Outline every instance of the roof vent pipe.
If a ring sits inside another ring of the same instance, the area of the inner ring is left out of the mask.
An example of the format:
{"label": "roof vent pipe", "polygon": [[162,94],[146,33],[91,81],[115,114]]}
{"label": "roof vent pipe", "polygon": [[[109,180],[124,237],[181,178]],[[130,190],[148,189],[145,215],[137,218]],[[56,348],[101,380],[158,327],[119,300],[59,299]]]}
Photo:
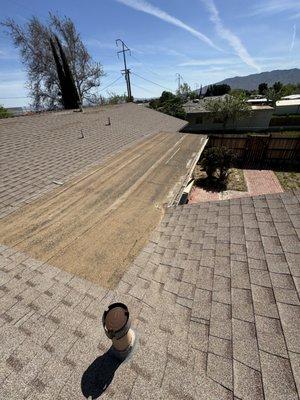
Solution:
{"label": "roof vent pipe", "polygon": [[129,317],[129,312],[127,306],[122,303],[112,303],[108,308],[103,314],[102,318],[102,322],[105,333],[108,338],[112,340],[112,347],[111,349],[113,353],[118,359],[123,360],[130,354],[133,348],[135,341],[135,334],[131,327],[131,321]]}

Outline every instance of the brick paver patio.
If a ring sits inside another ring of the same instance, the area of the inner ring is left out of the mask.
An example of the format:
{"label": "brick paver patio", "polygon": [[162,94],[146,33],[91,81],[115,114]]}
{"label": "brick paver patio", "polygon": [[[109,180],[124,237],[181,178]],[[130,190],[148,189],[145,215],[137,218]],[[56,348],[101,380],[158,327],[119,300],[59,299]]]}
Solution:
{"label": "brick paver patio", "polygon": [[[170,208],[148,244],[123,276],[115,291],[107,290],[3,246],[1,247],[0,292],[0,399],[83,399],[81,384],[86,397],[99,398],[105,383],[109,386],[100,398],[106,399],[231,400],[237,399],[268,400],[297,400],[300,389],[300,268],[300,244],[299,240],[300,218],[300,191],[296,192],[205,203]],[[127,304],[132,314],[133,326],[139,337],[138,345],[131,359],[120,365],[102,354],[109,348],[109,341],[104,335],[99,319],[105,307],[113,301],[121,301]]]}
{"label": "brick paver patio", "polygon": [[[87,109],[84,113],[61,112],[5,119],[0,120],[0,171],[1,175],[0,192],[0,218],[12,212],[26,202],[30,202],[56,186],[55,182],[63,182],[80,173],[89,166],[103,162],[107,156],[116,152],[145,136],[163,131],[168,132],[174,132],[180,130],[186,122],[135,104],[125,104],[121,105]],[[106,125],[110,116],[111,125]],[[81,140],[81,129],[85,137]]]}
{"label": "brick paver patio", "polygon": [[189,204],[195,204],[201,202],[220,200],[225,200],[244,197],[267,194],[279,193],[284,191],[281,186],[274,172],[270,170],[243,170],[248,190],[247,192],[235,191],[229,190],[231,191],[215,192],[207,191],[199,187],[194,187],[189,200]]}

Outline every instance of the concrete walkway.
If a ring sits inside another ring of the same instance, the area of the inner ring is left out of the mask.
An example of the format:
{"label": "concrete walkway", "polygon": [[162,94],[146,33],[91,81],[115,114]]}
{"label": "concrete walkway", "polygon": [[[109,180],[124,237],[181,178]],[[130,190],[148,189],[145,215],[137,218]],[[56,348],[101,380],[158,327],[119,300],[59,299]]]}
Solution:
{"label": "concrete walkway", "polygon": [[275,193],[280,193],[284,191],[281,186],[275,174],[272,170],[243,170],[248,190],[247,192],[235,191],[231,190],[222,192],[209,192],[201,188],[194,187],[190,197],[189,204],[196,204],[200,202],[223,200],[253,196],[258,195],[270,194]]}

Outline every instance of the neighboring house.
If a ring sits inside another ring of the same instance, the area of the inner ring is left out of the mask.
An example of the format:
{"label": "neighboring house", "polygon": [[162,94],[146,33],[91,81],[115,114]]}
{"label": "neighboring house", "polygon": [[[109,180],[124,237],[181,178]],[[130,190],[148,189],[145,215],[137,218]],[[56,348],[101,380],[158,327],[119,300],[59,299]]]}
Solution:
{"label": "neighboring house", "polygon": [[291,100],[300,99],[300,94],[295,94],[291,95],[282,97],[282,100]]}
{"label": "neighboring house", "polygon": [[[215,101],[226,97],[227,95],[222,96],[208,97],[200,100],[187,102],[184,106],[187,116],[186,118],[190,124],[185,129],[186,132],[192,132],[214,130],[224,130],[224,124],[222,120],[206,109],[205,104],[208,101]],[[267,129],[274,111],[273,107],[266,105],[251,105],[251,114],[247,116],[242,116],[234,121],[228,121],[226,125],[226,130],[260,130]]]}
{"label": "neighboring house", "polygon": [[281,115],[296,114],[300,114],[300,98],[294,98],[296,99],[284,100],[280,100],[276,102],[275,115]]}
{"label": "neighboring house", "polygon": [[259,106],[266,105],[270,105],[271,103],[271,101],[266,98],[251,98],[253,99],[248,99],[247,102],[248,104],[253,105],[261,105]]}

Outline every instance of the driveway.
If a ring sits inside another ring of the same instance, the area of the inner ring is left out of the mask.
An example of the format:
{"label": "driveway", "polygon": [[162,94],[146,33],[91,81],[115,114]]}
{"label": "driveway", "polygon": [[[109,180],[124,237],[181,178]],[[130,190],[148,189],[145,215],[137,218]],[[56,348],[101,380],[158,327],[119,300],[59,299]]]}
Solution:
{"label": "driveway", "polygon": [[163,213],[163,206],[170,201],[183,181],[205,140],[205,136],[175,133],[161,133],[147,138],[111,157],[101,166],[93,167],[85,174],[55,189],[50,195],[30,204],[0,221],[1,243],[29,255],[34,258],[78,275],[107,287],[113,287],[119,280],[127,266],[147,241],[150,233],[160,221]]}

